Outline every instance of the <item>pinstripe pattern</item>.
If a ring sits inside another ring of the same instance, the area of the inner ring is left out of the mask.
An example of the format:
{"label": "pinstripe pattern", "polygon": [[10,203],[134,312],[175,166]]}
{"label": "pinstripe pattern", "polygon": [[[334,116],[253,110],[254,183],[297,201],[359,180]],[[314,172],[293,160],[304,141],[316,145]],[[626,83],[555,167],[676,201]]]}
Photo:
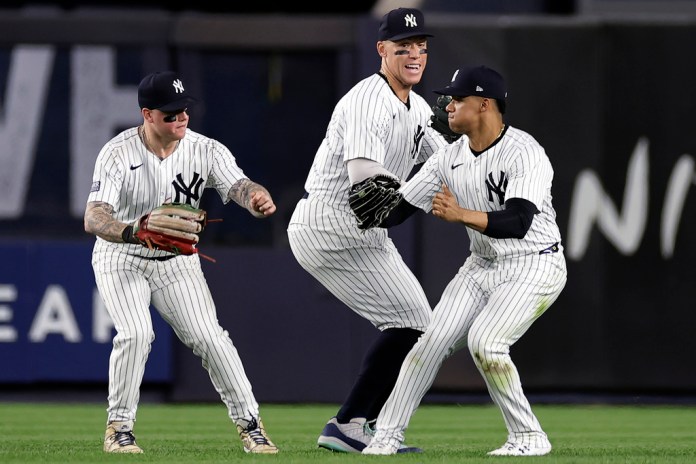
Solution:
{"label": "pinstripe pattern", "polygon": [[[402,187],[404,197],[412,204],[428,212],[432,209],[432,199],[444,183],[449,187],[461,207],[479,211],[499,211],[504,209],[504,201],[509,198],[524,198],[535,204],[540,213],[535,216],[529,231],[523,239],[495,239],[467,228],[473,255],[489,258],[515,257],[539,251],[561,240],[560,232],[556,222],[556,214],[552,204],[551,190],[553,175],[552,166],[542,147],[527,133],[513,127],[507,127],[504,136],[494,145],[477,157],[472,155],[466,135],[429,159],[413,180]],[[488,193],[492,177],[496,185],[503,175],[508,182],[503,197]]]}
{"label": "pinstripe pattern", "polygon": [[384,230],[373,229],[362,234],[351,224],[353,218],[347,215],[342,216],[327,205],[317,201],[304,205],[307,209],[320,210],[315,217],[344,224],[344,231],[320,231],[307,227],[291,227],[291,247],[298,262],[341,301],[381,330],[392,328],[415,328],[422,331],[428,324],[431,311],[426,297],[419,283]]}
{"label": "pinstripe pattern", "polygon": [[[218,323],[215,305],[196,255],[178,257],[161,261],[150,258],[172,256],[168,252],[152,251],[139,245],[112,243],[97,237],[93,251],[92,264],[98,289],[116,329],[109,367],[108,420],[132,423],[135,419],[140,395],[139,391],[151,345],[155,338],[150,311],[151,304],[174,330],[179,339],[201,359],[232,420],[258,416],[258,406],[237,351],[227,333]],[[227,148],[218,142],[189,130],[171,155],[162,161],[147,150],[138,135],[137,128],[131,128],[116,136],[103,147],[96,160],[92,190],[87,201],[106,202],[114,207],[114,219],[130,223],[163,203],[172,201],[183,202],[198,206],[205,188],[215,189],[224,202],[232,185],[246,177]]]}
{"label": "pinstripe pattern", "polygon": [[[230,186],[247,177],[238,166],[234,157],[226,147],[216,140],[208,138],[189,129],[174,153],[162,161],[147,151],[135,127],[122,132],[104,145],[96,160],[93,182],[99,185],[99,189],[88,194],[88,202],[97,201],[108,203],[114,207],[114,218],[125,223],[131,223],[165,202],[180,201],[199,207],[204,188],[214,188],[225,202]],[[97,247],[109,246],[115,247],[130,255],[138,255],[146,257],[169,256],[168,252],[150,250],[137,244],[114,244],[97,237]],[[177,192],[174,183],[188,187],[195,185],[188,196]]]}
{"label": "pinstripe pattern", "polygon": [[357,223],[348,203],[350,182],[345,164],[349,159],[366,158],[380,163],[390,172],[402,179],[407,177],[416,163],[421,163],[445,143],[441,136],[427,125],[432,110],[422,97],[411,91],[408,106],[398,99],[382,75],[375,74],[359,82],[336,105],[326,135],[317,152],[305,185],[309,197],[298,202],[288,226],[289,244],[298,263],[346,305],[381,330],[389,328],[410,328],[424,330],[430,318],[431,310],[421,286],[398,252],[385,230],[376,229],[363,232],[357,228]]}
{"label": "pinstripe pattern", "polygon": [[[319,199],[339,210],[349,212],[348,195],[350,184],[345,164],[349,159],[366,158],[382,164],[384,168],[399,178],[404,179],[408,176],[415,164],[425,161],[432,153],[445,144],[444,139],[427,125],[432,112],[425,99],[412,91],[409,98],[410,107],[406,105],[397,98],[383,77],[376,73],[360,82],[339,101],[334,111],[325,136],[317,152],[304,187],[312,200]],[[291,222],[304,223],[312,219],[297,214]]]}
{"label": "pinstripe pattern", "polygon": [[551,201],[552,168],[543,150],[529,134],[509,126],[502,140],[477,157],[471,153],[466,136],[431,157],[423,168],[402,189],[406,200],[429,212],[433,197],[446,182],[461,207],[482,211],[503,210],[499,197],[489,196],[486,184],[490,173],[500,176],[502,172],[509,180],[503,196],[524,198],[536,204],[541,213],[536,215],[526,238],[495,240],[467,227],[471,245],[471,255],[448,285],[434,310],[431,323],[404,361],[396,385],[379,415],[374,442],[400,445],[411,417],[432,384],[444,360],[458,350],[467,346],[495,404],[499,406],[508,431],[508,441],[529,446],[544,446],[548,439],[525,397],[517,370],[509,355],[510,348],[551,305],[561,293],[567,278],[566,264],[562,251],[549,254],[538,254],[541,250],[561,240]]}

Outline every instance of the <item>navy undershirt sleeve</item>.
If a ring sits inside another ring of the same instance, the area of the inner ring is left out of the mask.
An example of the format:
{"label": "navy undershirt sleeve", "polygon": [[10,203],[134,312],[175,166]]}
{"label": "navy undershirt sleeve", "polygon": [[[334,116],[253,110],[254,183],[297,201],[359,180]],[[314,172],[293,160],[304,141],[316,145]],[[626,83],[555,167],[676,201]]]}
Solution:
{"label": "navy undershirt sleeve", "polygon": [[525,236],[531,225],[534,215],[540,212],[532,202],[525,199],[519,198],[512,198],[505,201],[505,210],[488,212],[488,225],[482,234],[495,238],[513,238],[520,239]]}
{"label": "navy undershirt sleeve", "polygon": [[[495,238],[515,238],[519,239],[523,238],[531,225],[534,215],[539,212],[534,204],[527,200],[519,198],[513,198],[505,201],[505,210],[492,212],[488,212],[488,225],[486,229],[483,233],[488,236]],[[389,228],[400,224],[421,209],[402,199],[379,226],[383,228]]]}
{"label": "navy undershirt sleeve", "polygon": [[389,228],[398,225],[402,223],[420,209],[402,198],[400,202],[390,212],[378,227],[385,228]]}

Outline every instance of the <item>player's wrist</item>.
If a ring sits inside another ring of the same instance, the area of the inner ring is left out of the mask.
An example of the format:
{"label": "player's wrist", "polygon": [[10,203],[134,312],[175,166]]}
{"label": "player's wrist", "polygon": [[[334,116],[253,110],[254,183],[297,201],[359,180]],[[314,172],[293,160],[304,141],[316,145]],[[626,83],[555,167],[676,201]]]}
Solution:
{"label": "player's wrist", "polygon": [[121,237],[124,243],[136,244],[140,244],[140,242],[134,234],[134,228],[132,224],[128,224],[123,230],[121,234]]}

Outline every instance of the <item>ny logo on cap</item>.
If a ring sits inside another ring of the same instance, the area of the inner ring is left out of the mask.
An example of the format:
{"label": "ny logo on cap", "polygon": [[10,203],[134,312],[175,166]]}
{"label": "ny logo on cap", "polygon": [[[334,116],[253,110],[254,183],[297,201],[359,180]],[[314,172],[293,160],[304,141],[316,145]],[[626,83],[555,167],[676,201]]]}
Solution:
{"label": "ny logo on cap", "polygon": [[459,72],[459,69],[457,69],[454,73],[452,78],[451,81],[452,82],[454,82],[456,79]]}
{"label": "ny logo on cap", "polygon": [[415,15],[411,13],[409,13],[404,17],[405,21],[405,25],[409,27],[417,27],[417,21]]}
{"label": "ny logo on cap", "polygon": [[175,79],[172,84],[175,90],[175,93],[183,93],[185,89],[184,89],[182,81],[179,79]]}

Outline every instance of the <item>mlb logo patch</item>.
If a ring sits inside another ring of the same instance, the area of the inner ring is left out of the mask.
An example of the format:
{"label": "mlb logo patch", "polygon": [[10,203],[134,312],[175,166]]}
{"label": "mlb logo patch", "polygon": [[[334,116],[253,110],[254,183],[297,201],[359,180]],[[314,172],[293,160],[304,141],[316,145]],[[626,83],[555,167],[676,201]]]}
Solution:
{"label": "mlb logo patch", "polygon": [[100,181],[94,181],[91,187],[90,193],[97,192],[100,190]]}

